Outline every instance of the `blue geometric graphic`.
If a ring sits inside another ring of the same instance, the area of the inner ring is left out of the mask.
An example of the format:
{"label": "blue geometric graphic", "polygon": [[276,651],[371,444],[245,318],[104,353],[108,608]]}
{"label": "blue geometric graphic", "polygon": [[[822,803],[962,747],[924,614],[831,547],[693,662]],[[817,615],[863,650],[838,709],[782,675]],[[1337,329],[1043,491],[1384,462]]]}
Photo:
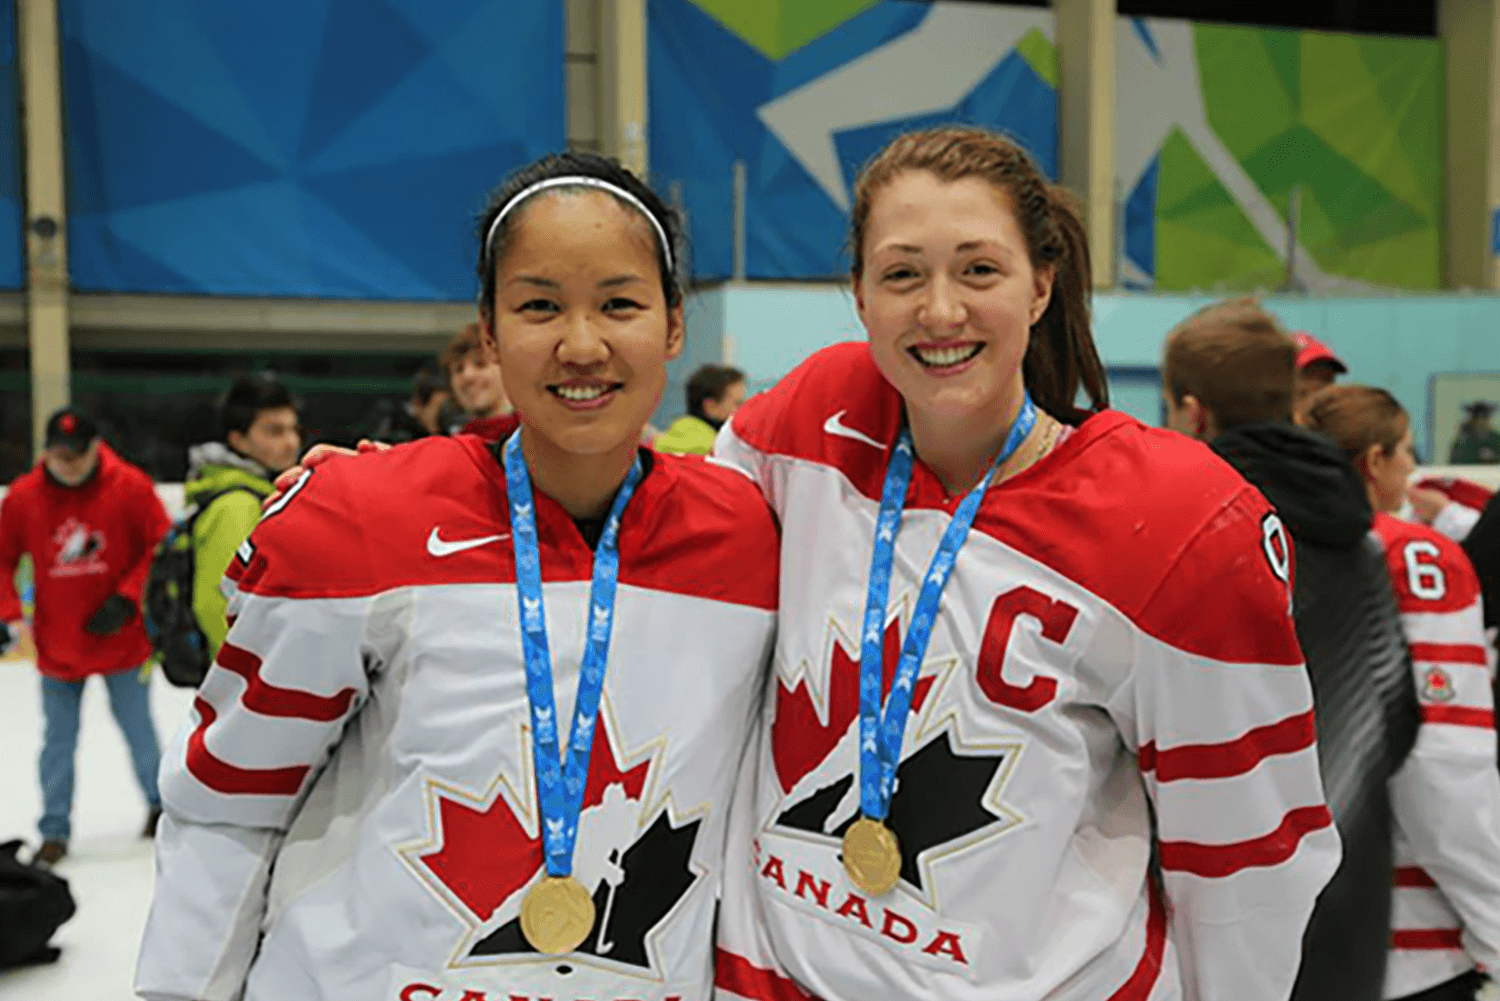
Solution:
{"label": "blue geometric graphic", "polygon": [[14,4],[4,2],[0,7],[0,289],[20,289],[24,284],[23,199],[21,162],[22,152],[18,108],[18,71],[16,59],[16,25]]}
{"label": "blue geometric graphic", "polygon": [[[819,278],[847,276],[847,214],[759,117],[759,109],[914,30],[931,14],[934,5],[906,0],[883,0],[777,61],[772,61],[688,0],[648,0],[649,142],[653,185],[664,194],[676,185],[688,214],[693,273],[703,279],[727,278],[731,273],[733,250],[733,165],[737,159],[746,163],[746,275],[753,279]],[[866,159],[896,133],[929,124],[965,121],[1005,131],[1027,147],[1050,176],[1057,176],[1057,94],[1017,52],[1000,49],[986,75],[950,108],[916,116],[896,116],[870,124],[829,130],[845,185],[849,185]],[[905,86],[903,79],[891,79],[888,86],[897,93]]]}
{"label": "blue geometric graphic", "polygon": [[1126,202],[1124,214],[1124,255],[1148,278],[1155,278],[1157,189],[1160,164],[1159,152],[1150,162]]}
{"label": "blue geometric graphic", "polygon": [[565,144],[562,4],[547,0],[263,0],[252,3],[197,3],[190,0],[61,0],[72,281],[81,290],[461,301],[475,294],[473,221],[492,190],[513,168]]}

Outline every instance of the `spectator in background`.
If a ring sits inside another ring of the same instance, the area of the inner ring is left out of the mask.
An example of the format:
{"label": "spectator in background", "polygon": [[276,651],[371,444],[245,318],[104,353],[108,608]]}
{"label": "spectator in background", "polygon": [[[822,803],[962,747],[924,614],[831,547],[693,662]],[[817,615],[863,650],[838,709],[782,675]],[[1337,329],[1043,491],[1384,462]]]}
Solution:
{"label": "spectator in background", "polygon": [[486,440],[498,441],[517,426],[507,398],[498,361],[486,346],[478,322],[467,326],[450,340],[441,357],[441,363],[455,399],[469,419],[458,431],[462,433],[474,434]]}
{"label": "spectator in background", "polygon": [[383,443],[398,444],[444,433],[443,412],[450,399],[450,390],[445,376],[431,365],[425,365],[413,375],[412,397],[396,411],[384,414],[372,430],[372,438]]}
{"label": "spectator in background", "polygon": [[225,616],[226,600],[219,585],[236,550],[244,543],[261,517],[261,501],[271,493],[274,476],[295,463],[300,449],[299,415],[291,392],[272,375],[266,373],[238,377],[218,403],[221,439],[196,446],[189,451],[189,471],[184,490],[184,501],[200,509],[191,529],[194,558],[193,611],[209,646],[211,655],[216,656],[228,630]]}
{"label": "spectator in background", "polygon": [[1450,450],[1450,464],[1489,464],[1500,462],[1500,434],[1491,427],[1491,417],[1495,409],[1494,404],[1484,401],[1477,401],[1463,406],[1468,418],[1461,424]]}
{"label": "spectator in background", "polygon": [[[1360,476],[1335,444],[1291,423],[1297,383],[1297,348],[1278,322],[1252,299],[1239,299],[1201,310],[1172,331],[1166,342],[1163,375],[1170,428],[1207,443],[1267,497],[1281,520],[1262,524],[1265,553],[1289,579],[1295,566],[1294,619],[1314,692],[1320,772],[1344,850],[1339,869],[1319,898],[1303,940],[1303,961],[1292,996],[1295,1001],[1381,1001],[1391,920],[1392,806],[1387,787],[1413,745],[1418,724],[1417,706],[1397,607],[1380,546],[1369,534],[1374,516]],[[1277,730],[1313,725],[1312,718],[1278,724]]]}
{"label": "spectator in background", "polygon": [[656,437],[651,445],[659,452],[675,454],[710,454],[719,430],[745,400],[747,387],[744,372],[732,367],[709,364],[699,368],[688,381],[686,391],[688,413],[680,417],[664,432]]}
{"label": "spectator in background", "polygon": [[100,442],[96,423],[82,410],[67,408],[54,413],[47,423],[42,461],[14,481],[0,508],[0,645],[7,646],[24,630],[21,603],[14,587],[15,568],[23,552],[32,555],[35,580],[33,635],[40,672],[45,733],[39,763],[44,809],[39,828],[43,841],[32,861],[52,866],[68,853],[81,699],[88,676],[103,675],[114,717],[124,735],[149,812],[142,836],[153,836],[161,810],[156,778],[161,754],[150,711],[148,673],[139,669],[152,652],[139,610],[141,594],[155,547],[171,523],[148,476]]}
{"label": "spectator in background", "polygon": [[1500,792],[1491,672],[1476,573],[1459,546],[1430,527],[1393,518],[1407,496],[1407,481],[1415,465],[1409,416],[1389,392],[1368,386],[1347,385],[1314,396],[1305,413],[1306,423],[1335,441],[1360,472],[1376,514],[1375,529],[1383,541],[1414,664],[1422,721],[1413,754],[1390,784],[1397,822],[1394,925],[1385,996],[1413,1001],[1471,1001],[1484,978],[1476,971],[1500,969]]}
{"label": "spectator in background", "polygon": [[1319,391],[1332,385],[1338,376],[1348,372],[1348,366],[1324,344],[1305,331],[1296,331],[1291,334],[1296,350],[1296,408],[1299,412],[1306,400]]}

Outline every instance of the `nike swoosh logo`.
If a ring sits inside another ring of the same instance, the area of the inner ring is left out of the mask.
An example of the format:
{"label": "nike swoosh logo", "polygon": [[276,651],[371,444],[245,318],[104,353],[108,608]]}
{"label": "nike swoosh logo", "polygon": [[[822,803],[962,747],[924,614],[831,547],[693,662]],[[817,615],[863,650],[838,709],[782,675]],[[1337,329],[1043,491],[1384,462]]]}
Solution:
{"label": "nike swoosh logo", "polygon": [[827,434],[849,438],[864,443],[884,451],[887,445],[843,424],[842,419],[848,410],[843,410],[829,417],[824,425],[824,430]]}
{"label": "nike swoosh logo", "polygon": [[427,540],[427,552],[434,557],[444,557],[503,540],[509,538],[509,534],[502,534],[464,540],[447,541],[442,539],[438,528],[434,528]]}

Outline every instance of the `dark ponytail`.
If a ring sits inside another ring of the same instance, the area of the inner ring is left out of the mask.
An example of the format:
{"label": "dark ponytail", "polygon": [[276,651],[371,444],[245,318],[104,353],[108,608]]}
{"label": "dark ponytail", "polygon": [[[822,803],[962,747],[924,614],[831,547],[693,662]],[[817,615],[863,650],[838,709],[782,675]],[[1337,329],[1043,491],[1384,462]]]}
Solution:
{"label": "dark ponytail", "polygon": [[[874,195],[900,173],[910,170],[925,170],[948,182],[972,176],[980,176],[1009,193],[1034,268],[1050,267],[1055,274],[1051,299],[1041,319],[1033,326],[1023,364],[1024,381],[1038,407],[1064,424],[1079,424],[1092,412],[1108,407],[1107,379],[1092,336],[1090,313],[1091,275],[1087,234],[1070,194],[1050,184],[1030,156],[1010,139],[983,129],[965,126],[945,126],[899,135],[867,164],[856,181],[851,219],[852,272],[857,280],[862,271],[865,229]],[[1088,399],[1089,409],[1079,409],[1075,404],[1081,387]]]}

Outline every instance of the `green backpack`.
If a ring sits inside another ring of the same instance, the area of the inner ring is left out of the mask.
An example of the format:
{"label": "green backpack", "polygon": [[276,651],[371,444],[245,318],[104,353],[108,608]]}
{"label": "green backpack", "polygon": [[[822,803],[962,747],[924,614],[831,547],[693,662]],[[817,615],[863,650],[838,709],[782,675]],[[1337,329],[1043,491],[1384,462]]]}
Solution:
{"label": "green backpack", "polygon": [[212,659],[209,643],[198,622],[193,605],[196,566],[193,531],[197,518],[216,500],[230,493],[243,491],[260,498],[260,494],[247,486],[240,485],[206,495],[187,507],[159,544],[149,570],[143,594],[144,624],[164,674],[170,683],[177,687],[197,688],[208,672]]}

